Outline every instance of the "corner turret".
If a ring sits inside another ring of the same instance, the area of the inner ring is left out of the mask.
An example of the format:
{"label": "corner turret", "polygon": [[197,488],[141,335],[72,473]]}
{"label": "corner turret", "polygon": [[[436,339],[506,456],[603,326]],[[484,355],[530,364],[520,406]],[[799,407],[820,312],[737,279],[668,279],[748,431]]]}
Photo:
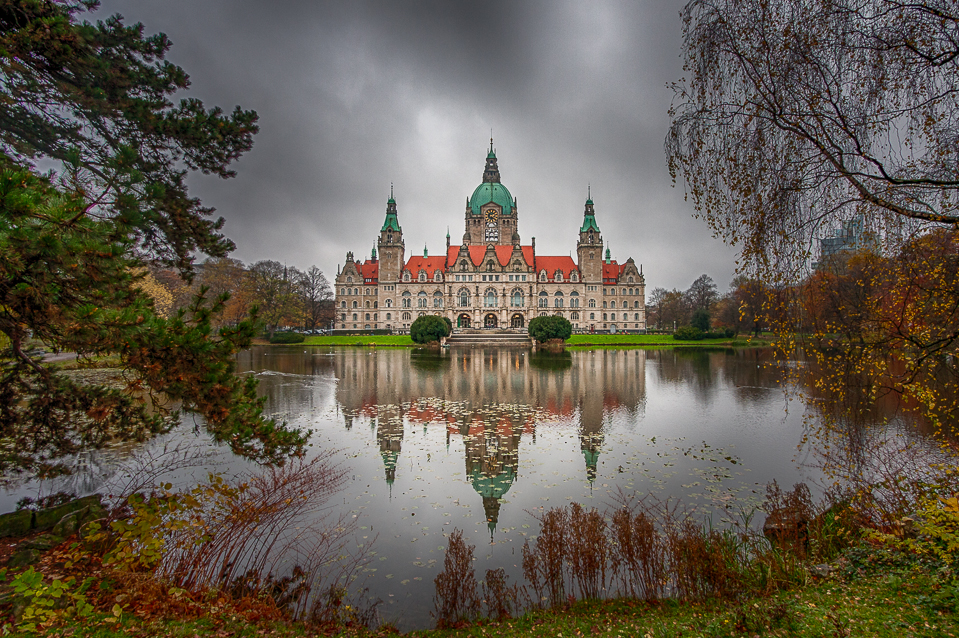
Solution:
{"label": "corner turret", "polygon": [[594,203],[588,189],[588,197],[585,204],[584,217],[583,223],[580,229],[577,247],[578,268],[585,282],[602,282],[602,255],[603,239],[595,215]]}
{"label": "corner turret", "polygon": [[397,206],[393,194],[393,188],[391,184],[391,193],[387,203],[386,215],[377,244],[380,259],[379,276],[380,280],[393,281],[398,279],[405,263],[405,245],[402,229],[398,221]]}

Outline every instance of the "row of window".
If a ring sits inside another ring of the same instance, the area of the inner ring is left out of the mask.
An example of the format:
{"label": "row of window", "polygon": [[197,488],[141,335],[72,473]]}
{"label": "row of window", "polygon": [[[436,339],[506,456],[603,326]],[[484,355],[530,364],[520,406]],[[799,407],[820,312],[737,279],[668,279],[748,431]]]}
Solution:
{"label": "row of window", "polygon": [[[617,313],[602,313],[602,321],[617,321]],[[365,313],[364,318],[365,321],[378,321],[378,313]],[[403,312],[401,316],[403,321],[408,321],[412,320],[412,312]],[[579,313],[574,311],[570,313],[570,319],[574,321],[579,320]],[[392,321],[392,313],[386,312],[384,321]],[[621,320],[625,321],[629,320],[628,313],[621,313]],[[352,321],[359,321],[359,313],[352,313]],[[340,320],[346,322],[348,316],[345,312],[340,315]],[[633,318],[634,321],[640,321],[640,313],[634,313]],[[596,313],[589,313],[589,320],[596,320]]]}

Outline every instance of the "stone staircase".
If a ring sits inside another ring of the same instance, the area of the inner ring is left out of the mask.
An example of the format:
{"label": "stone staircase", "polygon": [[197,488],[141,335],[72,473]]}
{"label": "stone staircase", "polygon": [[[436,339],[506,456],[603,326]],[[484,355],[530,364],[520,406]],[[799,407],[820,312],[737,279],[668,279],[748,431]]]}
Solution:
{"label": "stone staircase", "polygon": [[526,331],[480,330],[455,330],[446,340],[446,345],[453,347],[484,347],[493,346],[516,347],[532,347],[532,341]]}

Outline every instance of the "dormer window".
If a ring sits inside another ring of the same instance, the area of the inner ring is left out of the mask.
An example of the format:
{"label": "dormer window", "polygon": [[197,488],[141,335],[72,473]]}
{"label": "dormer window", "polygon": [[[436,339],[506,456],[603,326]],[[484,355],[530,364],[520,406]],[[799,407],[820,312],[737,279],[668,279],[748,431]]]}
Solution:
{"label": "dormer window", "polygon": [[631,275],[628,279],[628,283],[633,283],[634,281],[633,277]]}
{"label": "dormer window", "polygon": [[571,281],[575,282],[578,281],[578,274],[574,271],[573,271],[570,276]]}
{"label": "dormer window", "polygon": [[563,275],[561,270],[556,270],[554,274],[554,280],[557,282],[561,282],[563,279]]}
{"label": "dormer window", "polygon": [[427,276],[425,271],[421,270],[420,270],[418,275],[418,279],[420,282],[424,282],[427,280]]}
{"label": "dormer window", "polygon": [[348,276],[347,279],[347,283],[352,283],[353,281],[353,280],[352,276]]}
{"label": "dormer window", "polygon": [[405,271],[403,275],[403,280],[404,282],[408,282],[412,279],[411,278],[409,271]]}
{"label": "dormer window", "polygon": [[442,281],[442,276],[441,271],[437,270],[434,275],[434,279],[437,283]]}
{"label": "dormer window", "polygon": [[540,281],[544,282],[547,281],[547,274],[545,270],[545,269],[540,271]]}
{"label": "dormer window", "polygon": [[393,236],[391,232],[387,234],[387,241],[388,243],[392,243],[393,241]]}

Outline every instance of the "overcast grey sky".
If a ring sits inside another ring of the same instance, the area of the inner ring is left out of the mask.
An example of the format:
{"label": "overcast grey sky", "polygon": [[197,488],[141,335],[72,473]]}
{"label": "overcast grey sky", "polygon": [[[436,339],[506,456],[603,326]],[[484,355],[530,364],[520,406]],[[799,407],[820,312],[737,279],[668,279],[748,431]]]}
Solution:
{"label": "overcast grey sky", "polygon": [[682,186],[672,187],[663,150],[672,93],[667,84],[682,77],[680,10],[685,0],[420,2],[191,0],[106,0],[94,18],[120,13],[127,23],[142,22],[147,33],[165,32],[174,44],[167,59],[185,68],[193,81],[189,94],[230,111],[235,105],[258,111],[261,129],[252,151],[238,161],[236,179],[193,178],[190,191],[226,219],[225,233],[238,245],[233,256],[247,263],[269,258],[303,269],[315,264],[332,279],[349,249],[367,258],[383,220],[392,181],[409,254],[442,254],[448,227],[454,244],[462,240],[466,199],[481,180],[491,128],[503,182],[518,200],[519,230],[525,245],[535,236],[538,254],[573,255],[589,183],[603,235],[619,262],[631,257],[643,265],[648,287],[685,288],[705,272],[725,291],[734,273],[735,251],[716,239],[684,200]]}

